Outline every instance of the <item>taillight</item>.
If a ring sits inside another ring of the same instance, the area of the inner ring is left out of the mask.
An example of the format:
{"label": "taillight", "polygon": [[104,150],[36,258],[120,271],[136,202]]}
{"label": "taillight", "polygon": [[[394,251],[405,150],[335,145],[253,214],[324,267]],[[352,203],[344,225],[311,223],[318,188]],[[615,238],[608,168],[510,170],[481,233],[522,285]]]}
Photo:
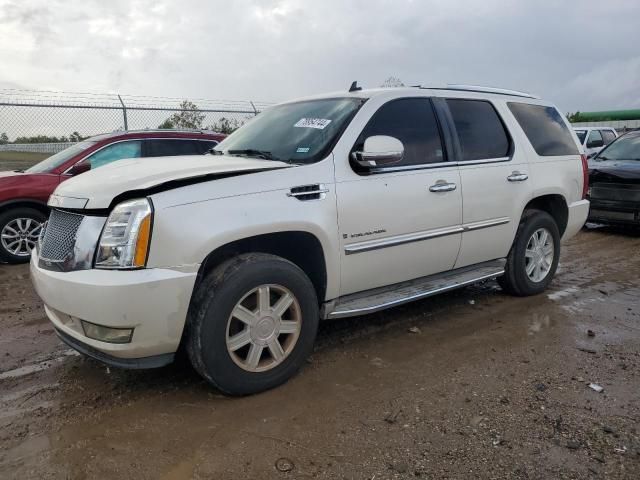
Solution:
{"label": "taillight", "polygon": [[589,186],[589,178],[588,163],[586,155],[582,153],[581,157],[583,174],[583,182],[582,199],[586,199],[588,194]]}

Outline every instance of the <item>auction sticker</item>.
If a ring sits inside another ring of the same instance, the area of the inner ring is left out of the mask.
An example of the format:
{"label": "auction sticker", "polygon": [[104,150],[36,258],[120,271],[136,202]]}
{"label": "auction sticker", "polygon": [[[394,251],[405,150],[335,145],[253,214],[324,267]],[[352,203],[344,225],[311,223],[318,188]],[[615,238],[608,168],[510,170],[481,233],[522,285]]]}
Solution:
{"label": "auction sticker", "polygon": [[298,122],[294,124],[294,127],[303,128],[308,128],[323,129],[327,127],[331,123],[331,119],[313,118],[301,118]]}

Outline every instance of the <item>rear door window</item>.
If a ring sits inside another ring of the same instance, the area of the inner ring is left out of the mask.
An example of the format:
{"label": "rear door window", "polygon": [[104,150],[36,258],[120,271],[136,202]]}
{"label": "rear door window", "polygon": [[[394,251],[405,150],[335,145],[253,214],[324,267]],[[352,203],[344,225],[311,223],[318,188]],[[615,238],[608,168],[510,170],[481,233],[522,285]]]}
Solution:
{"label": "rear door window", "polygon": [[192,155],[204,153],[204,146],[200,144],[205,142],[188,139],[153,139],[145,141],[145,157],[179,156],[180,155]]}
{"label": "rear door window", "polygon": [[603,145],[603,138],[599,130],[592,130],[589,134],[589,135],[587,143],[587,148],[595,148]]}
{"label": "rear door window", "polygon": [[605,145],[607,145],[617,138],[613,131],[609,130],[601,130],[601,132],[604,142]]}
{"label": "rear door window", "polygon": [[430,99],[426,98],[405,98],[390,101],[382,106],[372,117],[357,140],[353,151],[362,150],[366,138],[377,135],[384,135],[394,137],[401,141],[404,146],[404,156],[401,162],[393,166],[408,166],[442,162],[446,161],[437,121]]}
{"label": "rear door window", "polygon": [[217,141],[195,141],[196,147],[199,153],[205,153],[215,147],[218,143]]}
{"label": "rear door window", "polygon": [[509,137],[497,112],[490,102],[482,100],[448,99],[447,103],[454,121],[462,153],[462,160],[496,159],[508,156],[510,145]]}
{"label": "rear door window", "polygon": [[514,102],[508,102],[508,106],[529,140],[538,155],[543,156],[577,155],[578,148],[559,112],[554,107]]}
{"label": "rear door window", "polygon": [[87,160],[90,164],[92,170],[116,161],[129,158],[136,158],[141,157],[141,141],[123,141],[105,147],[89,156]]}

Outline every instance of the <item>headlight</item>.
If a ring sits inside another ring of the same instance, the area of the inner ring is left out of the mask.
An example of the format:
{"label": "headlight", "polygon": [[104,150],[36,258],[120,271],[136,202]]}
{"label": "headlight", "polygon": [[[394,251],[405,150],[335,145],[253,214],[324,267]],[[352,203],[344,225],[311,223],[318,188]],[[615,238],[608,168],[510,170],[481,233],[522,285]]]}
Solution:
{"label": "headlight", "polygon": [[148,199],[137,199],[120,203],[113,210],[107,220],[100,239],[95,264],[95,268],[110,269],[128,269],[145,267],[149,246],[152,218],[153,213],[151,204]]}

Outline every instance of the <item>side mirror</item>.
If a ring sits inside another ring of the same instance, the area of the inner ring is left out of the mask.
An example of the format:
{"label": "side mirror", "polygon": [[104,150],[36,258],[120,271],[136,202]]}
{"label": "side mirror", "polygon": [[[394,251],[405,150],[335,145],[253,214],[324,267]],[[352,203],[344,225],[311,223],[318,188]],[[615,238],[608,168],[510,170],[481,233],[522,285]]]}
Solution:
{"label": "side mirror", "polygon": [[394,137],[381,135],[377,135],[366,138],[362,151],[353,152],[353,157],[356,163],[361,166],[367,168],[371,168],[382,167],[395,164],[401,161],[404,155],[404,147],[401,141]]}
{"label": "side mirror", "polygon": [[592,140],[594,141],[589,141],[587,144],[587,148],[594,148],[603,147],[604,145],[604,141],[602,140]]}
{"label": "side mirror", "polygon": [[74,165],[68,170],[67,174],[73,176],[75,176],[86,172],[90,170],[91,170],[91,164],[89,161],[83,160]]}

